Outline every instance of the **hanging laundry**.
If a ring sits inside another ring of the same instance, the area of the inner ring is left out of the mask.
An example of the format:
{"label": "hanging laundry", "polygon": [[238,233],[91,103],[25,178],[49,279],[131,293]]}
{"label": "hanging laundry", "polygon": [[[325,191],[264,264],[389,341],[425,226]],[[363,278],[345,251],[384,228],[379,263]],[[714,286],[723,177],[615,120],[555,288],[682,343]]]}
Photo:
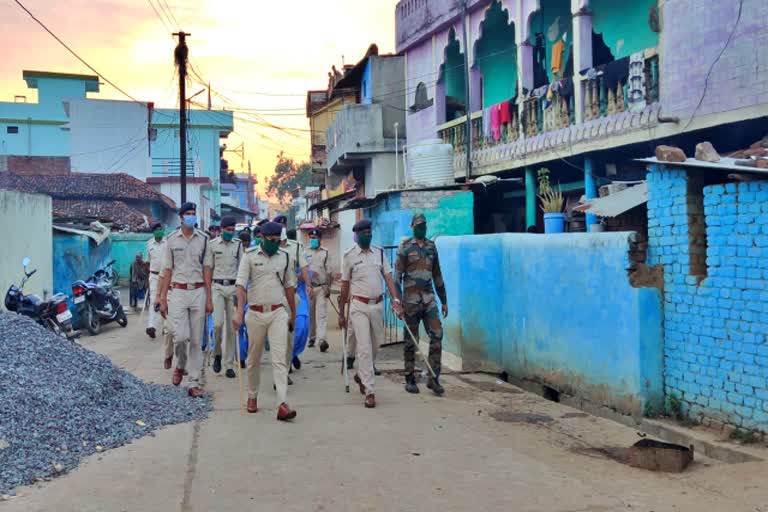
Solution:
{"label": "hanging laundry", "polygon": [[505,101],[499,104],[500,114],[500,124],[507,124],[511,122],[510,111],[510,101]]}
{"label": "hanging laundry", "polygon": [[567,100],[573,95],[573,81],[570,77],[566,79],[563,79],[560,83],[560,87],[559,92],[560,96]]}
{"label": "hanging laundry", "polygon": [[498,105],[494,105],[491,109],[491,128],[493,135],[493,140],[498,141],[501,137],[501,130],[500,113]]}
{"label": "hanging laundry", "polygon": [[487,142],[491,142],[493,140],[492,123],[492,111],[493,107],[488,107],[483,110],[483,136]]}
{"label": "hanging laundry", "polygon": [[626,57],[607,64],[603,66],[604,85],[608,88],[612,89],[615,91],[619,83],[626,84],[629,73],[629,57]]}
{"label": "hanging laundry", "polygon": [[628,82],[629,110],[634,113],[641,113],[646,107],[646,91],[645,68],[645,55],[643,51],[640,51],[629,56],[629,77]]}
{"label": "hanging laundry", "polygon": [[559,77],[562,71],[563,67],[563,57],[565,50],[565,43],[561,38],[552,46],[551,65],[551,69],[553,77],[555,78]]}

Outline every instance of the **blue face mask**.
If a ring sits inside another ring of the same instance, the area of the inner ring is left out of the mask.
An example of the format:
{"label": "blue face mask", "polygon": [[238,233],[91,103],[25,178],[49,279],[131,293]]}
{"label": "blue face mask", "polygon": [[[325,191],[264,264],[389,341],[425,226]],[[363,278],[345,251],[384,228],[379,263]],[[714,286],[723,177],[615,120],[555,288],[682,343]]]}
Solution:
{"label": "blue face mask", "polygon": [[310,239],[310,248],[314,249],[318,249],[320,246],[320,240],[318,239]]}
{"label": "blue face mask", "polygon": [[183,225],[189,228],[193,228],[197,222],[197,220],[196,215],[184,215],[183,218]]}

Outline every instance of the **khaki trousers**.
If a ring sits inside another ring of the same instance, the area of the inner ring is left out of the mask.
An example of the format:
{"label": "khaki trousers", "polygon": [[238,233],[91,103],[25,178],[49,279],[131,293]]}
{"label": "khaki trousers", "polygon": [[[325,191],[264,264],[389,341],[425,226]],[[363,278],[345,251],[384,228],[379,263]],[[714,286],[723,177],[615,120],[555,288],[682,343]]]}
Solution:
{"label": "khaki trousers", "polygon": [[156,298],[159,281],[159,275],[157,275],[150,273],[149,278],[149,312],[147,328],[154,328],[157,333],[162,333],[163,325],[163,320],[162,315],[154,310],[155,298]]}
{"label": "khaki trousers", "polygon": [[205,318],[205,311],[206,291],[204,287],[193,290],[174,289],[169,298],[169,316],[171,320],[174,338],[174,348],[177,359],[177,368],[187,370],[189,387],[197,387],[203,384],[202,366],[201,362],[202,352],[203,323]]}
{"label": "khaki trousers", "polygon": [[265,337],[269,336],[273,378],[277,395],[276,402],[278,406],[287,401],[288,377],[288,368],[286,360],[289,315],[284,307],[271,312],[257,312],[249,309],[245,317],[245,323],[247,328],[249,341],[247,362],[248,392],[248,398],[257,398],[260,386],[260,364],[265,344]]}
{"label": "khaki trousers", "polygon": [[[162,326],[164,326],[164,340],[165,358],[171,358],[174,354],[174,346],[173,327],[169,311],[166,319],[162,319],[162,315],[157,313],[158,317],[163,320]],[[166,296],[169,302],[169,308],[172,294],[172,290],[170,288]],[[153,298],[152,302],[154,302]]]}
{"label": "khaki trousers", "polygon": [[366,394],[374,394],[374,348],[381,345],[384,327],[383,315],[384,315],[383,302],[378,304],[365,304],[356,300],[351,300],[349,321],[353,329],[356,340],[355,352],[358,363],[358,374],[366,390]]}
{"label": "khaki trousers", "polygon": [[[357,345],[357,341],[354,329],[350,321],[350,325],[348,326],[347,343],[347,356],[354,357],[356,352]],[[372,349],[374,365],[377,357],[378,352],[380,348],[380,344],[381,338],[376,338],[372,340],[373,345]]]}
{"label": "khaki trousers", "polygon": [[314,338],[317,342],[326,341],[327,331],[327,299],[325,294],[326,288],[322,286],[313,287],[313,296],[310,300],[310,338]]}
{"label": "khaki trousers", "polygon": [[[235,348],[234,344],[238,342],[233,329],[233,319],[236,297],[236,287],[213,284],[214,324],[214,356],[222,356],[222,344],[224,345],[223,356],[223,360],[227,369],[234,368],[234,360]],[[222,334],[225,334],[225,340],[222,339]]]}

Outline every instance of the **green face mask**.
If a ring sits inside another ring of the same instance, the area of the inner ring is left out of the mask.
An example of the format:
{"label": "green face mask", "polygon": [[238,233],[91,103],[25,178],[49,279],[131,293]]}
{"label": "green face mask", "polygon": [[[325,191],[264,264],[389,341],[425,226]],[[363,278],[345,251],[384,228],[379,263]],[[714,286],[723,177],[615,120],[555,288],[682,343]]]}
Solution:
{"label": "green face mask", "polygon": [[261,243],[261,238],[259,237],[255,237],[254,240],[254,245],[260,245]]}
{"label": "green face mask", "polygon": [[232,240],[234,237],[234,232],[232,232],[222,231],[221,236],[223,240],[228,242]]}
{"label": "green face mask", "polygon": [[270,256],[274,255],[278,251],[279,247],[279,242],[274,240],[266,239],[261,240],[261,246],[264,251]]}
{"label": "green face mask", "polygon": [[155,240],[160,240],[163,238],[165,234],[164,230],[160,229],[153,232]]}
{"label": "green face mask", "polygon": [[372,234],[362,234],[362,233],[357,235],[357,239],[358,243],[361,248],[366,249],[370,247],[372,238]]}
{"label": "green face mask", "polygon": [[427,229],[427,225],[424,223],[417,225],[413,227],[413,232],[416,239],[422,240],[426,238]]}

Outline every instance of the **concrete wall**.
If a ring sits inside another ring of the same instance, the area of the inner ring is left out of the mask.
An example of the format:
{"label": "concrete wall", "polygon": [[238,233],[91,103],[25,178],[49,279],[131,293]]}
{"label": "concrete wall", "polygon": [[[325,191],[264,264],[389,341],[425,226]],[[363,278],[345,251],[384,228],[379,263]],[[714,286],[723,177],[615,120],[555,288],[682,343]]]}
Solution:
{"label": "concrete wall", "polygon": [[121,101],[76,99],[70,101],[69,114],[70,119],[71,159],[72,171],[79,172],[104,173],[124,172],[142,180],[151,175],[151,162],[149,150],[149,112],[147,104]]}
{"label": "concrete wall", "polygon": [[142,253],[145,261],[149,258],[146,253],[146,243],[153,235],[149,233],[113,233],[110,235],[111,243],[111,258],[116,260],[114,267],[119,274],[121,285],[127,286],[129,284],[130,268],[134,260],[137,253]]}
{"label": "concrete wall", "polygon": [[[654,167],[649,174],[649,262],[664,266],[665,312],[665,353],[666,393],[681,399],[685,413],[706,423],[723,423],[768,432],[768,313],[768,182],[735,183],[708,185],[701,183],[702,171],[667,170]],[[706,267],[696,269],[697,257],[701,247],[697,236],[691,236],[703,211],[706,224]]]}
{"label": "concrete wall", "polygon": [[30,279],[24,290],[27,293],[34,293],[42,296],[46,291],[50,294],[53,288],[52,206],[50,197],[45,195],[30,194],[13,191],[0,190],[0,239],[5,243],[0,253],[0,290],[3,300],[10,284],[19,285],[23,274],[22,259],[26,256],[30,257],[31,263],[29,270],[37,269],[37,273]]}
{"label": "concrete wall", "polygon": [[406,92],[403,86],[405,78],[405,58],[400,56],[390,56],[388,57],[373,57],[369,58],[370,76],[370,83],[372,102],[383,105],[383,137],[388,138],[394,138],[395,134],[394,123],[399,123],[399,137],[404,138],[406,134],[406,128],[404,107]]}
{"label": "concrete wall", "polygon": [[365,161],[365,193],[367,197],[373,197],[378,192],[394,188],[398,181],[396,178],[396,169],[399,173],[399,185],[403,186],[405,182],[403,165],[402,160],[402,153],[397,158],[393,152],[391,153],[381,153],[375,154],[369,159]]}
{"label": "concrete wall", "polygon": [[53,284],[54,292],[71,294],[71,284],[77,280],[84,280],[111,260],[111,241],[108,239],[98,245],[88,237],[80,235],[59,232],[55,232],[53,236],[53,251],[54,265]]}
{"label": "concrete wall", "polygon": [[438,238],[437,242],[445,277],[451,314],[444,322],[444,350],[461,358],[463,369],[505,370],[517,378],[534,380],[563,392],[581,397],[595,404],[608,406],[625,413],[640,414],[647,405],[659,407],[663,394],[663,348],[661,292],[654,288],[632,288],[628,278],[631,233],[534,235],[514,234]]}

